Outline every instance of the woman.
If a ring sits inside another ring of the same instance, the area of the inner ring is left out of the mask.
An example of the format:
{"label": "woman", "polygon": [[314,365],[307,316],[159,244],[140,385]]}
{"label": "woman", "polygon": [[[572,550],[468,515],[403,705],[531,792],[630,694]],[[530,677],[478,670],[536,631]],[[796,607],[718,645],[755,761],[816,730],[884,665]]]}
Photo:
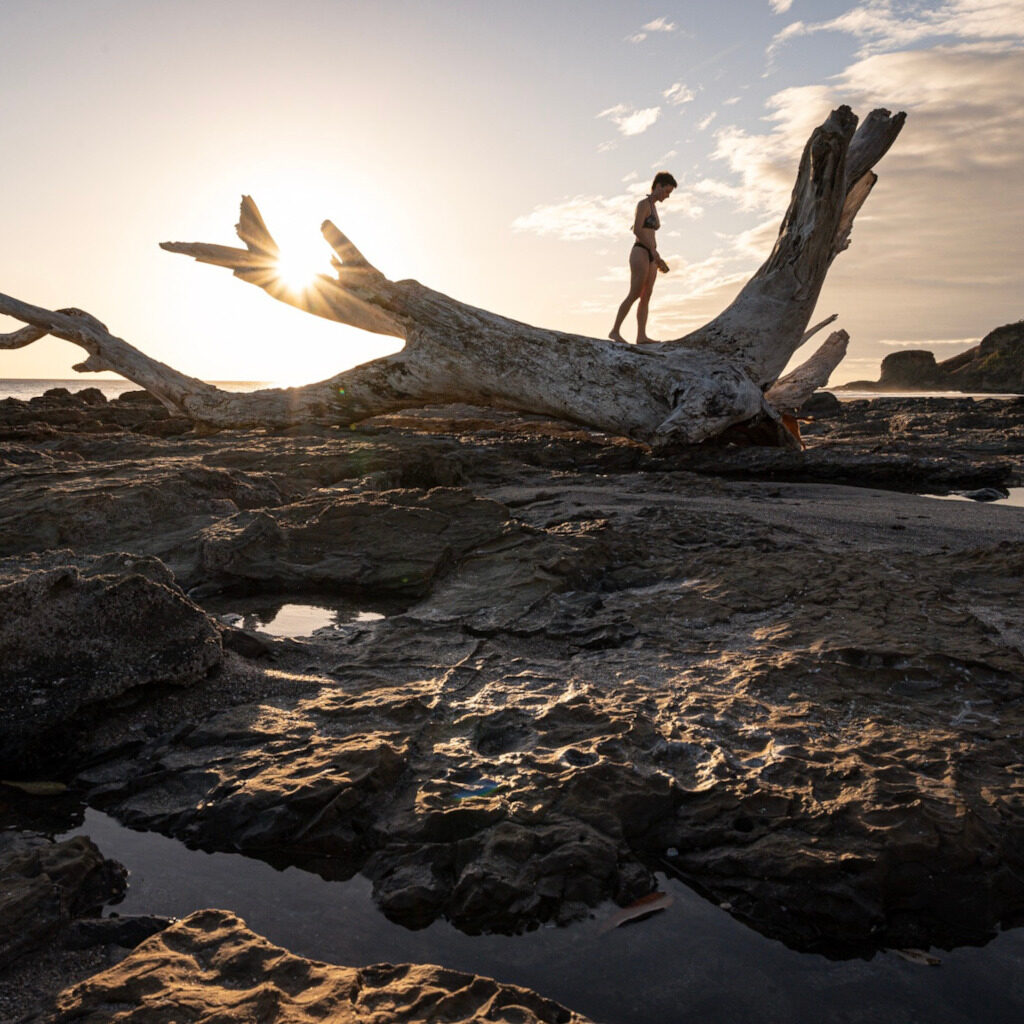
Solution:
{"label": "woman", "polygon": [[639,299],[637,310],[638,331],[637,344],[652,343],[646,334],[646,325],[651,294],[658,271],[668,272],[669,267],[659,255],[656,247],[655,234],[661,223],[654,205],[667,198],[677,186],[676,180],[669,172],[661,171],[654,177],[651,193],[637,204],[633,227],[633,231],[637,239],[630,253],[629,261],[631,276],[630,292],[619,308],[614,325],[609,335],[612,340],[626,342],[620,333],[620,328],[633,303]]}

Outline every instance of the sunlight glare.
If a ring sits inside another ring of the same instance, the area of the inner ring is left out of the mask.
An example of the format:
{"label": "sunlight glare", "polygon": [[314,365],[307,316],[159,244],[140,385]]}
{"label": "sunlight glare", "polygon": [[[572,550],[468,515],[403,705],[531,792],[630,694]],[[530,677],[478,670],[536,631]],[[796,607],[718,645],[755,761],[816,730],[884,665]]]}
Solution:
{"label": "sunlight glare", "polygon": [[285,237],[280,238],[280,255],[277,265],[281,279],[287,287],[295,291],[303,291],[309,287],[318,275],[331,273],[330,251],[323,239],[315,232],[311,235],[307,232],[307,236]]}
{"label": "sunlight glare", "polygon": [[279,249],[278,269],[281,281],[293,292],[306,291],[319,274],[333,275],[330,259],[332,252],[320,233],[320,224],[328,215],[327,187],[314,188],[311,182],[315,176],[309,168],[304,168],[300,177],[296,178],[294,168],[291,174],[255,182],[252,188],[252,194]]}

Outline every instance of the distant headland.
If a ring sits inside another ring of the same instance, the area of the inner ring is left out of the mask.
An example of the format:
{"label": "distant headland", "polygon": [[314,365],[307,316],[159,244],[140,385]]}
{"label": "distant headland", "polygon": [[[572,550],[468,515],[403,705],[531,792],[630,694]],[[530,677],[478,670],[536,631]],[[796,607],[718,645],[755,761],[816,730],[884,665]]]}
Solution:
{"label": "distant headland", "polygon": [[984,337],[977,346],[938,363],[933,353],[926,350],[910,350],[893,353],[883,358],[879,381],[855,381],[830,390],[882,391],[935,390],[974,392],[1024,393],[1024,320],[997,328]]}

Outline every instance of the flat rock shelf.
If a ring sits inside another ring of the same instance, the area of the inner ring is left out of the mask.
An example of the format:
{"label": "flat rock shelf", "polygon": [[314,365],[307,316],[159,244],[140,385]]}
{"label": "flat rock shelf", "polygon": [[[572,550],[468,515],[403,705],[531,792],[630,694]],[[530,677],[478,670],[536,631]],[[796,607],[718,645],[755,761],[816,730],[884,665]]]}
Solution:
{"label": "flat rock shelf", "polygon": [[[231,916],[192,917],[217,906],[295,953],[338,960],[331,991],[359,964],[408,960],[420,994],[430,985],[415,963],[438,961],[521,985],[598,1020],[674,1019],[750,1017],[750,992],[779,1019],[820,1019],[824,1004],[855,1014],[898,992],[901,1013],[941,1020],[998,1019],[1024,1006],[1013,972],[1024,913],[1024,639],[1018,610],[1024,574],[1024,515],[1005,501],[939,501],[917,494],[1020,488],[1024,401],[937,400],[834,403],[818,411],[803,452],[702,446],[669,455],[573,425],[461,407],[383,417],[354,429],[197,432],[142,397],[92,394],[0,404],[0,653],[5,669],[0,778],[29,786],[17,803],[3,790],[5,821],[28,833],[3,849],[16,886],[50,899],[54,964],[64,963],[60,935],[96,932],[69,919],[59,894],[75,864],[117,882],[117,859],[128,869],[128,907],[154,918],[132,928],[161,929],[160,914],[191,915],[166,942],[156,934],[139,957],[201,944],[204,926],[233,948],[271,952]],[[265,610],[291,604],[348,608],[326,627],[278,636],[243,621],[245,601]],[[99,845],[52,848],[32,808],[68,798],[91,808],[80,828]],[[599,934],[601,920],[660,890],[675,900],[651,918]],[[476,1000],[528,999],[465,975]],[[237,601],[242,623],[212,616],[204,601]],[[114,892],[87,886],[80,905],[91,914]],[[564,1013],[534,1001],[536,1019]]]}

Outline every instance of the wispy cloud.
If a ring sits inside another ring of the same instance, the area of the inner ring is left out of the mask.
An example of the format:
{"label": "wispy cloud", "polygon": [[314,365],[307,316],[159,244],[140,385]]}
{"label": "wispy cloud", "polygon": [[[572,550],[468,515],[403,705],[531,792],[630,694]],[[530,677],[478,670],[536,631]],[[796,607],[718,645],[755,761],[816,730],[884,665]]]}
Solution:
{"label": "wispy cloud", "polygon": [[769,0],[769,2],[772,12],[778,14],[782,14],[788,12],[792,5],[793,0]]}
{"label": "wispy cloud", "polygon": [[629,230],[637,200],[637,193],[628,192],[612,197],[593,195],[577,195],[555,203],[536,206],[530,213],[519,216],[512,223],[513,230],[544,236],[551,236],[564,240],[578,240],[613,237]]}
{"label": "wispy cloud", "polygon": [[834,18],[819,22],[795,21],[776,34],[768,48],[770,57],[791,38],[825,32],[847,33],[861,41],[861,56],[890,51],[926,40],[1024,40],[1024,0],[949,0],[932,6],[898,0],[868,0]]}
{"label": "wispy cloud", "polygon": [[[579,195],[567,198],[557,203],[538,205],[530,213],[519,216],[512,223],[512,230],[573,241],[587,239],[625,237],[630,231],[638,198],[646,193],[646,184],[637,182],[624,193],[609,197],[597,195]],[[704,214],[698,198],[684,189],[677,189],[669,201],[669,213],[695,219]]]}
{"label": "wispy cloud", "polygon": [[659,17],[643,25],[640,30],[626,37],[628,42],[635,43],[639,43],[645,40],[650,33],[670,33],[676,31],[677,25],[664,17]]}
{"label": "wispy cloud", "polygon": [[697,123],[697,129],[704,132],[717,117],[717,112],[712,112]]}
{"label": "wispy cloud", "polygon": [[633,136],[643,133],[657,121],[661,112],[661,107],[655,107],[636,109],[624,104],[618,104],[599,113],[596,117],[610,119],[624,136]]}
{"label": "wispy cloud", "polygon": [[688,103],[695,99],[696,93],[681,82],[676,82],[663,92],[663,96],[670,105],[680,105]]}
{"label": "wispy cloud", "polygon": [[880,340],[878,344],[888,347],[901,348],[915,348],[930,349],[934,347],[949,346],[972,346],[978,344],[980,339],[976,337],[971,338],[941,339]]}

